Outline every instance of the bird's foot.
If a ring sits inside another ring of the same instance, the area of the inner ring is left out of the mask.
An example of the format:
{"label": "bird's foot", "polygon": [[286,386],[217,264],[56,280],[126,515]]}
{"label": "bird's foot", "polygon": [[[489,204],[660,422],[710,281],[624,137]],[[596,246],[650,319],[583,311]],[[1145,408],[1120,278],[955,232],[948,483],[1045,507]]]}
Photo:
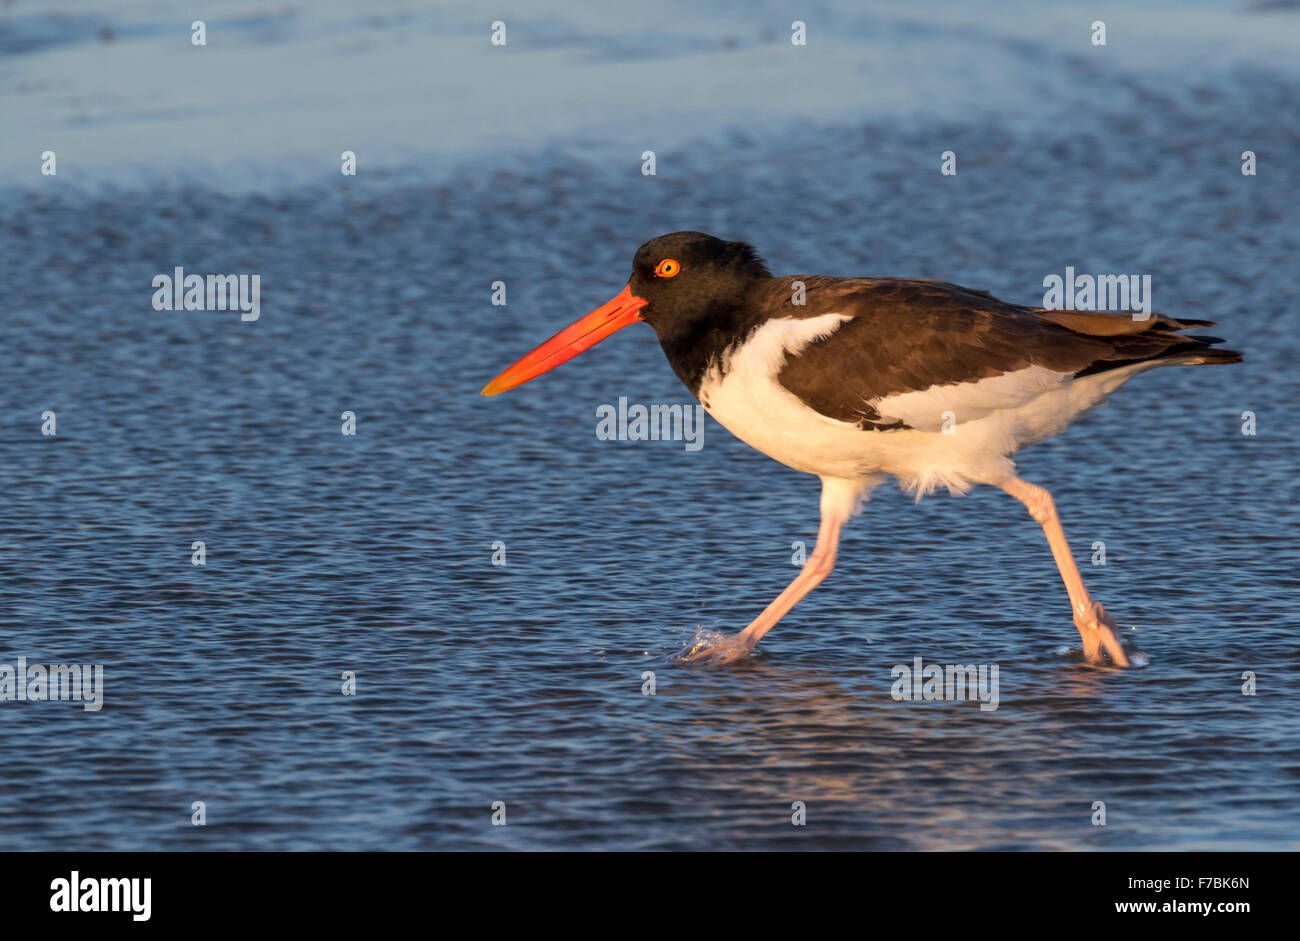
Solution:
{"label": "bird's foot", "polygon": [[728,664],[746,659],[757,642],[745,630],[734,635],[721,637],[698,635],[690,645],[674,658],[674,662],[689,663],[702,662],[712,666]]}
{"label": "bird's foot", "polygon": [[1075,609],[1074,622],[1082,637],[1084,657],[1092,664],[1102,665],[1109,661],[1118,667],[1128,667],[1132,665],[1118,638],[1118,625],[1098,601],[1090,601],[1086,608]]}

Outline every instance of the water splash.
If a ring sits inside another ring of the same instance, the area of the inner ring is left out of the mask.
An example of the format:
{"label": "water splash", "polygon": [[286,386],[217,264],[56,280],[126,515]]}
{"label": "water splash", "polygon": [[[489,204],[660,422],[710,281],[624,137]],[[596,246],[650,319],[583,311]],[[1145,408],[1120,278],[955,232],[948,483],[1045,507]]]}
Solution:
{"label": "water splash", "polygon": [[673,663],[687,663],[697,660],[705,655],[710,650],[717,648],[725,643],[729,635],[723,632],[711,628],[707,628],[701,625],[697,627],[691,640],[679,651],[668,659]]}

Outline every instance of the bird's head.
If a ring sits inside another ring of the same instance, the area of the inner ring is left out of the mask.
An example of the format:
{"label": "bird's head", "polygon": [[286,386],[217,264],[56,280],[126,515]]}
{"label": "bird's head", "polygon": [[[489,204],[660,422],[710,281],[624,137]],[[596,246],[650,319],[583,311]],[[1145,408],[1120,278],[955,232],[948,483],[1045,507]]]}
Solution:
{"label": "bird's head", "polygon": [[739,303],[756,279],[770,277],[769,272],[755,250],[745,242],[722,240],[703,233],[686,231],[657,237],[642,245],[635,256],[629,286],[630,292],[648,302],[639,315],[663,338],[688,332],[693,324],[708,319],[721,308],[729,308]]}
{"label": "bird's head", "polygon": [[482,393],[488,397],[518,386],[560,365],[624,327],[643,319],[652,326],[662,341],[690,334],[701,321],[707,321],[724,310],[734,309],[755,281],[771,276],[753,247],[743,242],[728,242],[700,232],[683,231],[657,237],[643,244],[636,253],[628,285],[615,298],[574,323],[518,360],[489,383]]}

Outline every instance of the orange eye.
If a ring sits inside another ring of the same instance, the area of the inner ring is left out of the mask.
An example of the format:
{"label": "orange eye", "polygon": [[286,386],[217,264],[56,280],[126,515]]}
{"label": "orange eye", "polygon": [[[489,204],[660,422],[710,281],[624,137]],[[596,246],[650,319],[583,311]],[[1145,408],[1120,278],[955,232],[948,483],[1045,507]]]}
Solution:
{"label": "orange eye", "polygon": [[666,258],[659,262],[654,271],[656,276],[666,278],[671,278],[676,276],[681,270],[681,265],[676,259]]}

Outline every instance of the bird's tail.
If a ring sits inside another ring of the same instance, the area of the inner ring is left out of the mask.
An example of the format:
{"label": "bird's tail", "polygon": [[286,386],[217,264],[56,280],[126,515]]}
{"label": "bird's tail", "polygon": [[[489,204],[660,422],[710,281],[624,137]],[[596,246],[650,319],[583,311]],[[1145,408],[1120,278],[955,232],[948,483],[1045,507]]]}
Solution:
{"label": "bird's tail", "polygon": [[1243,353],[1232,349],[1211,347],[1209,343],[1225,342],[1221,339],[1213,337],[1186,336],[1187,340],[1203,340],[1208,341],[1206,346],[1182,351],[1172,351],[1157,358],[1170,360],[1170,364],[1183,365],[1224,364],[1243,362]]}
{"label": "bird's tail", "polygon": [[1180,333],[1185,329],[1215,326],[1213,321],[1176,318],[1161,314],[1152,314],[1144,320],[1134,320],[1130,314],[1089,311],[1057,310],[1041,312],[1040,316],[1073,332],[1105,341],[1111,348],[1108,353],[1076,375],[1080,377],[1137,364],[1168,365],[1228,364],[1242,361],[1243,357],[1239,351],[1215,347],[1224,339],[1206,335]]}

